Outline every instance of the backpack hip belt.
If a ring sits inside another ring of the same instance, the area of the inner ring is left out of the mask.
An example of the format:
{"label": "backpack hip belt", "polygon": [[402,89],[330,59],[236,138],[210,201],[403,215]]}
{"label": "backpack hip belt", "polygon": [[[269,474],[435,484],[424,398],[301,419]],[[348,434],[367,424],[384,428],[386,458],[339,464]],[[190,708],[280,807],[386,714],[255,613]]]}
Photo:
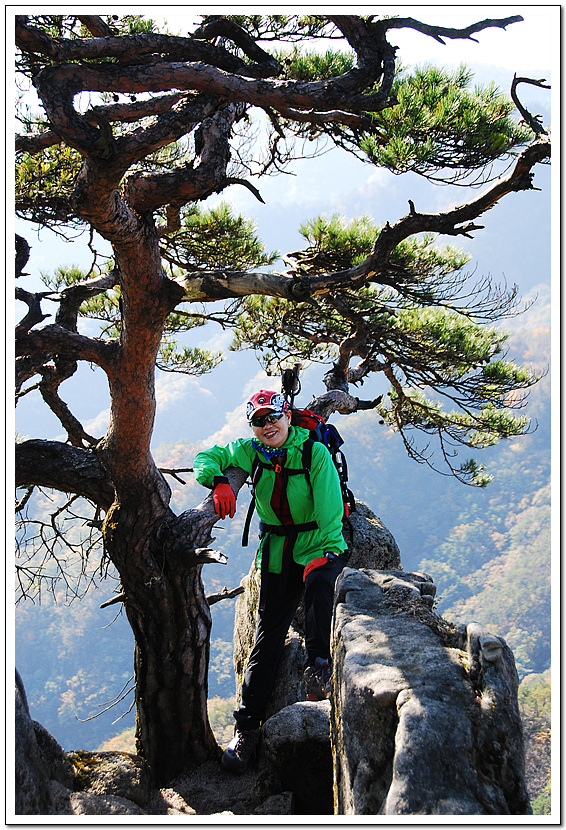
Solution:
{"label": "backpack hip belt", "polygon": [[267,578],[269,570],[270,546],[270,536],[274,535],[287,537],[289,543],[286,547],[282,559],[282,565],[280,587],[281,593],[285,589],[289,564],[293,556],[294,545],[299,533],[311,531],[318,529],[318,525],[316,521],[304,523],[287,525],[273,525],[259,521],[260,538],[265,539],[262,548],[261,575],[259,606],[260,611],[265,609]]}

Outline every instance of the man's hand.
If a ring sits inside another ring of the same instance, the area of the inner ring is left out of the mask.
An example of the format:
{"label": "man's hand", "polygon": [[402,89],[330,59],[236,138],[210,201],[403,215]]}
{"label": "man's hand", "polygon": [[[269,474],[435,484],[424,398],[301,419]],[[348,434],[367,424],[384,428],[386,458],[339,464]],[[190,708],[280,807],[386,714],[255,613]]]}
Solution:
{"label": "man's hand", "polygon": [[230,518],[234,518],[236,507],[236,497],[229,483],[226,481],[217,484],[213,491],[213,499],[215,511],[223,519],[228,515]]}

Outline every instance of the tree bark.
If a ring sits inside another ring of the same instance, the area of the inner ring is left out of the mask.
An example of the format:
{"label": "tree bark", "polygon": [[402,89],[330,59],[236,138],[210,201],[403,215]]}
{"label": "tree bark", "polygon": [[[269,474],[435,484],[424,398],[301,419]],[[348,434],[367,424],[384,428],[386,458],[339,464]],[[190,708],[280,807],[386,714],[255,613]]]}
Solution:
{"label": "tree bark", "polygon": [[153,495],[141,491],[138,495],[113,505],[104,521],[103,532],[106,545],[120,573],[126,613],[135,638],[135,658],[136,743],[138,751],[149,765],[155,784],[163,785],[185,767],[198,765],[217,757],[219,750],[208,721],[207,710],[209,645],[212,620],[201,578],[202,565],[196,564],[187,545],[184,553],[173,544],[166,528],[176,520],[170,511],[157,509]]}

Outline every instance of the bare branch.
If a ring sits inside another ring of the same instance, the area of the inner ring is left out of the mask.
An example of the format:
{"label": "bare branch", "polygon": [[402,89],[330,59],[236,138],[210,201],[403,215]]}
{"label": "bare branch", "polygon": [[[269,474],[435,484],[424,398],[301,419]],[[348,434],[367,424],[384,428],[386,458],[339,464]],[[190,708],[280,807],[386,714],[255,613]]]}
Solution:
{"label": "bare branch", "polygon": [[[102,68],[85,65],[77,69],[77,64],[65,64],[44,69],[38,74],[37,87],[44,103],[53,99],[56,89],[59,102],[65,101],[63,108],[53,109],[48,113],[56,129],[72,135],[75,130],[85,131],[84,122],[71,107],[72,97],[85,90],[131,94],[147,91],[163,92],[178,88],[205,92],[223,99],[261,107],[311,109],[345,109],[353,111],[379,111],[391,105],[388,96],[381,93],[358,94],[358,91],[371,84],[381,73],[381,65],[372,67],[371,71],[350,70],[332,81],[297,81],[257,80],[230,73],[211,65],[190,63],[158,63],[145,67],[109,66]],[[95,144],[99,134],[94,129],[90,135],[85,134],[85,139]]]}
{"label": "bare branch", "polygon": [[468,203],[452,210],[436,214],[421,214],[413,210],[393,225],[386,224],[376,241],[372,254],[356,267],[340,272],[314,277],[300,277],[292,288],[292,294],[300,299],[338,287],[356,286],[368,281],[392,285],[402,292],[403,288],[395,280],[385,276],[390,255],[400,242],[415,234],[426,232],[434,232],[453,236],[469,234],[481,226],[474,225],[473,220],[494,206],[502,197],[511,192],[532,189],[532,167],[550,157],[550,142],[540,138],[522,151],[509,175],[501,179],[482,195]]}
{"label": "bare branch", "polygon": [[370,117],[366,116],[339,110],[318,111],[312,110],[302,110],[290,108],[279,108],[280,115],[290,120],[300,123],[309,123],[324,126],[330,123],[342,124],[361,131],[367,131],[371,130],[373,135],[375,135],[375,126]]}
{"label": "bare branch", "polygon": [[241,185],[247,188],[255,197],[260,203],[265,204],[265,203],[258,189],[250,182],[246,180],[235,177],[226,177],[225,182],[226,185],[237,184]]}
{"label": "bare branch", "polygon": [[114,604],[121,603],[127,598],[126,594],[122,592],[108,600],[98,606],[102,609],[110,606]]}
{"label": "bare branch", "polygon": [[69,535],[67,528],[69,521],[76,525],[83,518],[77,514],[76,507],[79,497],[74,495],[64,501],[39,489],[38,496],[44,504],[46,499],[54,503],[48,520],[36,519],[37,509],[29,507],[30,501],[26,501],[25,512],[19,511],[16,523],[16,568],[19,590],[18,602],[24,598],[34,600],[45,589],[54,594],[57,587],[63,586],[67,601],[82,597],[96,580],[105,578],[107,561],[101,551],[100,532],[85,521],[82,526],[88,528],[85,532],[78,530]]}
{"label": "bare branch", "polygon": [[247,57],[263,67],[264,77],[269,74],[276,75],[281,71],[281,66],[273,56],[263,50],[251,36],[240,26],[235,22],[223,16],[218,16],[213,19],[210,18],[193,33],[193,39],[212,40],[218,37],[232,40],[244,53]]}
{"label": "bare branch", "polygon": [[199,143],[197,158],[194,163],[163,174],[155,173],[149,176],[143,174],[131,176],[127,181],[124,191],[125,198],[139,213],[145,213],[165,204],[171,203],[181,205],[191,201],[196,201],[223,189],[228,182],[226,170],[230,158],[229,139],[233,125],[243,112],[240,106],[230,104],[212,116],[203,119],[195,140]]}
{"label": "bare branch", "polygon": [[225,599],[231,599],[236,597],[240,595],[244,592],[244,588],[241,586],[233,589],[229,589],[226,587],[223,588],[221,592],[209,595],[206,598],[209,606],[214,604]]}
{"label": "bare branch", "polygon": [[469,235],[480,227],[472,221],[491,208],[504,196],[511,192],[532,189],[532,167],[550,157],[550,142],[542,139],[528,146],[520,155],[510,173],[477,198],[450,211],[434,214],[419,213],[412,204],[409,214],[392,225],[386,224],[375,243],[373,252],[360,264],[342,271],[317,274],[313,276],[270,273],[217,271],[197,271],[174,279],[184,291],[181,301],[194,300],[208,301],[257,294],[304,301],[313,296],[340,288],[355,288],[367,282],[389,285],[409,297],[412,289],[394,276],[389,261],[392,253],[399,243],[413,235],[429,231],[452,236]]}
{"label": "bare branch", "polygon": [[[83,719],[77,717],[77,720],[82,723],[85,723],[95,719],[110,710],[135,690],[135,683],[128,688],[129,684],[134,680],[134,676],[131,676],[122,689],[118,696],[114,699],[106,704],[102,705],[106,708],[102,708],[100,712],[87,718]],[[121,716],[116,721],[112,722],[115,723],[119,720],[132,709],[135,703],[135,700],[133,700],[129,710]]]}
{"label": "bare branch", "polygon": [[15,299],[24,302],[28,307],[28,312],[17,325],[15,329],[15,337],[19,338],[27,333],[34,326],[50,316],[49,314],[43,314],[40,304],[42,300],[53,292],[31,293],[17,286],[15,290]]}
{"label": "bare branch", "polygon": [[15,277],[17,278],[27,275],[22,272],[29,259],[30,253],[30,247],[26,239],[15,233]]}
{"label": "bare branch", "polygon": [[170,475],[183,485],[187,483],[179,476],[179,473],[184,472],[193,472],[193,468],[181,468],[175,469],[161,468],[160,466],[159,471],[163,474]]}
{"label": "bare branch", "polygon": [[216,65],[230,72],[237,72],[247,68],[242,60],[221,47],[212,45],[202,40],[152,33],[119,36],[112,34],[86,39],[73,39],[51,38],[38,28],[32,26],[21,16],[16,16],[16,43],[22,51],[36,52],[47,56],[56,62],[66,62],[112,58],[131,65],[133,54],[142,65],[145,61],[154,62],[157,55],[181,62],[194,61]]}
{"label": "bare branch", "polygon": [[26,491],[23,497],[16,503],[15,510],[16,514],[23,510],[26,505],[31,497],[35,489],[34,485],[30,485],[32,486],[27,487]]}
{"label": "bare branch", "polygon": [[538,135],[549,135],[540,122],[540,116],[532,116],[527,109],[523,106],[518,97],[517,92],[517,86],[521,83],[525,83],[546,89],[550,89],[550,85],[548,85],[544,79],[535,80],[527,78],[517,77],[515,73],[511,88],[511,95],[512,99],[523,118],[530,128]]}
{"label": "bare branch", "polygon": [[332,389],[319,396],[309,403],[309,408],[325,420],[334,412],[337,412],[344,415],[353,413],[358,410],[358,399],[341,389]]}
{"label": "bare branch", "polygon": [[372,24],[385,30],[405,28],[409,28],[427,35],[444,45],[446,39],[468,39],[476,41],[472,35],[489,28],[505,28],[515,22],[523,22],[524,18],[518,14],[507,18],[495,19],[486,19],[461,29],[444,27],[425,24],[411,17],[401,18],[392,18]]}
{"label": "bare branch", "polygon": [[43,366],[38,369],[42,377],[39,388],[44,401],[59,420],[67,432],[70,443],[74,446],[81,447],[85,445],[90,446],[95,446],[99,439],[88,434],[79,421],[70,410],[68,406],[59,396],[58,389],[61,384],[76,372],[76,362],[56,359],[54,367],[48,366]]}
{"label": "bare branch", "polygon": [[100,37],[105,38],[110,37],[116,34],[114,30],[99,16],[95,15],[78,15],[78,18],[88,31],[95,37]]}

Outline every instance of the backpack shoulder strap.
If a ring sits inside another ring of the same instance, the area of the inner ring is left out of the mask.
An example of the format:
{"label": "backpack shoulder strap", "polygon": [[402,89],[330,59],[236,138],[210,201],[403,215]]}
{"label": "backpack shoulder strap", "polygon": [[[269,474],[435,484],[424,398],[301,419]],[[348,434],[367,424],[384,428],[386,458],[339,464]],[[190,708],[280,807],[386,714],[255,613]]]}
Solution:
{"label": "backpack shoulder strap", "polygon": [[315,442],[312,438],[308,438],[303,444],[301,448],[303,468],[303,470],[310,488],[312,492],[312,489],[310,474],[312,463],[312,449]]}
{"label": "backpack shoulder strap", "polygon": [[242,546],[245,547],[248,545],[249,537],[249,531],[255,507],[255,487],[261,475],[263,468],[257,456],[253,460],[252,464],[251,477],[252,484],[251,491],[251,499],[244,525],[242,537]]}

